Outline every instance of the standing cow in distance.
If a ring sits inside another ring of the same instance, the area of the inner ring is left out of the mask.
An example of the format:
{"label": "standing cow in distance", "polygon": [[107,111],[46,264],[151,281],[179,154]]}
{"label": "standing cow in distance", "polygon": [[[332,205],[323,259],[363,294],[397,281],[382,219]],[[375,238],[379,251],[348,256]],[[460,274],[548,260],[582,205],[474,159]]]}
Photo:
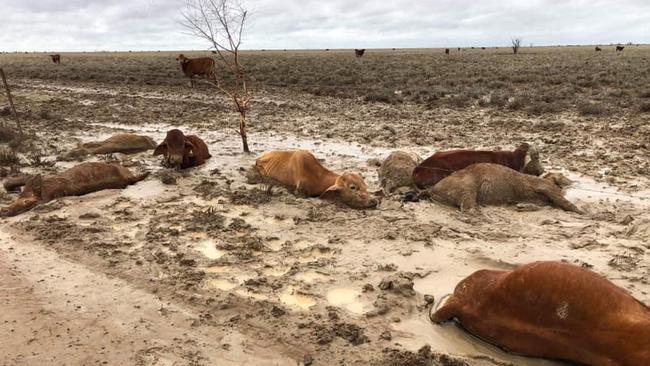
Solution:
{"label": "standing cow in distance", "polygon": [[60,54],[53,54],[49,56],[52,62],[56,64],[60,64]]}
{"label": "standing cow in distance", "polygon": [[360,58],[364,56],[365,50],[366,49],[355,49],[355,56],[358,58]]}
{"label": "standing cow in distance", "polygon": [[616,52],[622,52],[624,50],[624,46],[616,46]]}
{"label": "standing cow in distance", "polygon": [[598,46],[596,46],[595,49],[596,52],[599,52],[603,50]]}
{"label": "standing cow in distance", "polygon": [[449,48],[446,48],[445,50],[445,54],[448,55],[449,55],[450,51]]}
{"label": "standing cow in distance", "polygon": [[194,88],[194,75],[200,75],[204,76],[208,79],[215,80],[215,60],[209,57],[188,58],[181,54],[175,59],[180,63],[183,72],[190,80],[191,87]]}
{"label": "standing cow in distance", "polygon": [[433,322],[438,323],[455,319],[464,329],[487,342],[519,355],[562,360],[593,366],[635,366],[650,365],[650,308],[613,283],[596,273],[575,265],[554,261],[528,263],[510,271],[488,270],[479,270],[458,283],[452,295],[440,301],[434,313],[429,316]]}

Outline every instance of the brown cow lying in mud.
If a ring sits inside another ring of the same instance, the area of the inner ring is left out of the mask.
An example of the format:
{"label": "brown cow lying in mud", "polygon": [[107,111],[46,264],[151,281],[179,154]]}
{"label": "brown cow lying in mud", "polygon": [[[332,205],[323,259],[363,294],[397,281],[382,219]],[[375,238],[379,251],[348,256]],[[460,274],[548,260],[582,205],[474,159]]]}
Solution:
{"label": "brown cow lying in mud", "polygon": [[502,165],[486,163],[478,163],[453,173],[440,181],[429,190],[435,200],[439,200],[458,207],[462,210],[475,211],[481,204],[492,205],[509,204],[523,202],[542,204],[550,204],[567,211],[582,212],[575,205],[565,199],[556,175],[552,175],[542,178],[521,173]]}
{"label": "brown cow lying in mud", "polygon": [[310,197],[316,197],[341,202],[353,208],[369,208],[374,207],[378,204],[377,200],[371,197],[367,190],[367,185],[361,176],[357,173],[345,172],[340,174],[332,172],[323,166],[310,151],[303,150],[293,150],[289,151],[274,151],[266,152],[256,159],[256,163],[249,172],[248,181],[252,184],[257,183],[280,184],[294,192]]}
{"label": "brown cow lying in mud", "polygon": [[149,137],[133,134],[123,133],[125,134],[116,134],[102,141],[85,143],[74,149],[62,157],[64,160],[71,159],[76,159],[88,155],[110,154],[114,153],[133,154],[157,148],[156,147],[156,142]]}
{"label": "brown cow lying in mud", "polygon": [[184,135],[183,132],[177,129],[174,129],[167,132],[166,138],[156,147],[153,153],[153,156],[164,155],[163,166],[179,169],[185,169],[202,165],[205,161],[211,157],[207,146],[202,139],[195,135]]}
{"label": "brown cow lying in mud", "polygon": [[570,361],[593,366],[633,366],[650,365],[650,308],[634,298],[624,290],[592,271],[573,265],[560,262],[534,262],[509,271],[485,270],[477,271],[460,282],[451,296],[429,317],[436,323],[456,319],[463,328],[482,339],[517,354]]}
{"label": "brown cow lying in mud", "polygon": [[425,188],[434,185],[442,179],[454,172],[476,163],[490,163],[503,165],[520,172],[540,176],[544,171],[539,161],[539,154],[536,148],[531,148],[528,143],[523,143],[513,151],[491,151],[469,150],[461,150],[439,151],[423,161],[413,170],[413,181],[420,188]]}
{"label": "brown cow lying in mud", "polygon": [[106,189],[120,189],[144,179],[148,176],[148,172],[134,176],[128,169],[118,165],[96,162],[89,162],[80,164],[56,175],[43,178],[40,174],[24,178],[24,189],[18,198],[8,207],[0,211],[0,216],[14,216],[29,210],[38,204],[45,203],[57,198],[67,196],[76,196]]}

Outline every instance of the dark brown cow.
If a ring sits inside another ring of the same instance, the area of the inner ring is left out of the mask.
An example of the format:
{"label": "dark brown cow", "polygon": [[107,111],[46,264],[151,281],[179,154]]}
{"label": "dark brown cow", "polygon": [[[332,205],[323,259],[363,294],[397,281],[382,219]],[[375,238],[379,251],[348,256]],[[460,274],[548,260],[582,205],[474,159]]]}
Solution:
{"label": "dark brown cow", "polygon": [[127,168],[117,165],[98,162],[89,162],[80,164],[59,174],[44,178],[40,175],[32,176],[22,176],[22,182],[12,181],[12,189],[24,185],[25,187],[17,200],[8,207],[0,211],[0,216],[14,216],[27,211],[41,203],[45,203],[60,197],[82,195],[106,189],[120,189],[144,179],[148,176],[148,172],[138,175],[133,175]]}
{"label": "dark brown cow", "polygon": [[624,49],[624,46],[616,46],[616,51],[618,52],[620,51],[621,53]]}
{"label": "dark brown cow", "polygon": [[201,165],[211,157],[207,146],[202,139],[195,135],[184,135],[183,132],[177,129],[174,129],[167,132],[166,138],[156,147],[153,153],[153,156],[164,155],[163,165],[177,169],[185,169]]}
{"label": "dark brown cow", "polygon": [[596,46],[595,49],[596,52],[599,52],[603,50],[598,46]]}
{"label": "dark brown cow", "polygon": [[[535,175],[539,175],[543,173],[539,164],[539,159],[536,148],[531,148],[528,144],[524,143],[513,151],[491,151],[469,150],[460,150],[440,151],[435,153],[417,166],[413,172],[413,181],[418,187],[423,188],[433,185],[445,177],[456,171],[476,163],[491,163],[503,165],[518,171],[523,171]],[[530,157],[530,164],[526,164],[527,157]],[[537,166],[537,169],[530,169],[533,165]]]}
{"label": "dark brown cow", "polygon": [[184,74],[190,79],[191,87],[194,88],[194,75],[200,75],[204,76],[209,79],[214,80],[215,78],[215,60],[209,57],[188,58],[181,54],[175,59],[180,62],[181,68]]}
{"label": "dark brown cow", "polygon": [[54,55],[49,55],[50,59],[51,57],[52,62],[56,64],[60,64],[60,54],[52,54]]}
{"label": "dark brown cow", "polygon": [[248,182],[252,184],[259,183],[269,184],[269,188],[275,183],[286,187],[292,191],[310,197],[318,197],[343,203],[355,208],[368,208],[375,207],[378,202],[368,194],[366,183],[358,173],[345,172],[340,174],[330,171],[321,164],[311,152],[304,150],[290,150],[286,151],[273,151],[267,152],[258,157],[255,164],[248,173]]}
{"label": "dark brown cow", "polygon": [[355,56],[358,58],[364,57],[363,56],[365,52],[365,49],[355,49]]}
{"label": "dark brown cow", "polygon": [[635,366],[650,365],[650,308],[605,278],[589,270],[573,265],[560,262],[549,261],[526,264],[511,271],[480,270],[467,277],[456,286],[454,293],[431,316],[431,320],[437,323],[454,319],[466,330],[484,340],[511,352],[523,355],[570,361],[593,366]]}
{"label": "dark brown cow", "polygon": [[448,55],[449,55],[450,51],[449,48],[446,48],[445,50],[445,54]]}

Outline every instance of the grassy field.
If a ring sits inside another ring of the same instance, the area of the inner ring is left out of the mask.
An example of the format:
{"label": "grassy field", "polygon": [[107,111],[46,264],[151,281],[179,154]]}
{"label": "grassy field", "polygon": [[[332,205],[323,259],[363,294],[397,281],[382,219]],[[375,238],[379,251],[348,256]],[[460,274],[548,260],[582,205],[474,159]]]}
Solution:
{"label": "grassy field", "polygon": [[[419,103],[431,108],[443,106],[459,109],[474,106],[520,111],[530,114],[544,114],[575,110],[584,115],[604,115],[623,112],[633,114],[650,112],[650,45],[633,46],[617,53],[612,46],[603,46],[603,52],[595,52],[592,46],[522,48],[519,55],[513,55],[509,48],[469,49],[452,49],[450,55],[445,55],[443,49],[368,50],[362,60],[355,59],[353,50],[275,51],[247,51],[242,55],[258,88],[276,87],[289,88],[314,94],[388,103]],[[62,53],[62,65],[53,65],[45,54],[0,54],[0,63],[12,78],[26,78],[52,80],[92,81],[100,83],[162,85],[181,85],[186,83],[174,58],[178,52],[123,52],[119,53]],[[206,55],[208,52],[184,52],[190,56]]]}

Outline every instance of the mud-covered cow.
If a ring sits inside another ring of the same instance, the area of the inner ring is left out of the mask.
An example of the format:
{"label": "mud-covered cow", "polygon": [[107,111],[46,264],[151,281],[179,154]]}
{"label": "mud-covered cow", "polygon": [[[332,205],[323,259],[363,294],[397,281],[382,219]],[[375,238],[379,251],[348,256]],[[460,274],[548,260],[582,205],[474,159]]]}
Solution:
{"label": "mud-covered cow", "polygon": [[157,145],[153,139],[147,136],[143,136],[134,134],[125,133],[123,134],[116,134],[102,141],[83,143],[62,157],[65,159],[79,158],[88,155],[110,154],[114,153],[133,154],[150,150],[155,149]]}
{"label": "mud-covered cow", "polygon": [[13,188],[24,185],[22,192],[16,200],[8,207],[0,210],[0,216],[14,216],[27,211],[39,204],[45,203],[60,197],[82,195],[106,189],[121,189],[144,179],[148,176],[148,172],[137,175],[132,174],[127,168],[117,165],[98,162],[90,162],[80,164],[67,170],[62,173],[44,178],[40,175],[30,176],[23,176],[21,182],[13,181]]}
{"label": "mud-covered cow", "polygon": [[516,354],[569,361],[592,366],[633,366],[650,365],[650,308],[602,276],[581,267],[560,262],[546,261],[523,265],[511,271],[483,270],[477,271],[458,283],[453,294],[445,300],[431,316],[432,321],[438,323],[454,319],[469,332],[486,341]]}
{"label": "mud-covered cow", "polygon": [[366,183],[359,174],[350,172],[336,173],[329,170],[322,165],[311,152],[304,150],[291,150],[287,151],[273,151],[267,152],[258,157],[254,166],[249,170],[248,177],[249,183],[257,183],[278,184],[286,187],[292,191],[310,197],[318,197],[343,203],[353,208],[368,208],[375,207],[379,202],[368,193]]}
{"label": "mud-covered cow", "polygon": [[554,174],[544,178],[521,173],[502,165],[486,163],[479,163],[455,172],[441,180],[428,190],[434,199],[459,207],[463,211],[477,211],[480,205],[498,205],[524,202],[556,206],[566,211],[583,212],[563,196],[563,185]]}

